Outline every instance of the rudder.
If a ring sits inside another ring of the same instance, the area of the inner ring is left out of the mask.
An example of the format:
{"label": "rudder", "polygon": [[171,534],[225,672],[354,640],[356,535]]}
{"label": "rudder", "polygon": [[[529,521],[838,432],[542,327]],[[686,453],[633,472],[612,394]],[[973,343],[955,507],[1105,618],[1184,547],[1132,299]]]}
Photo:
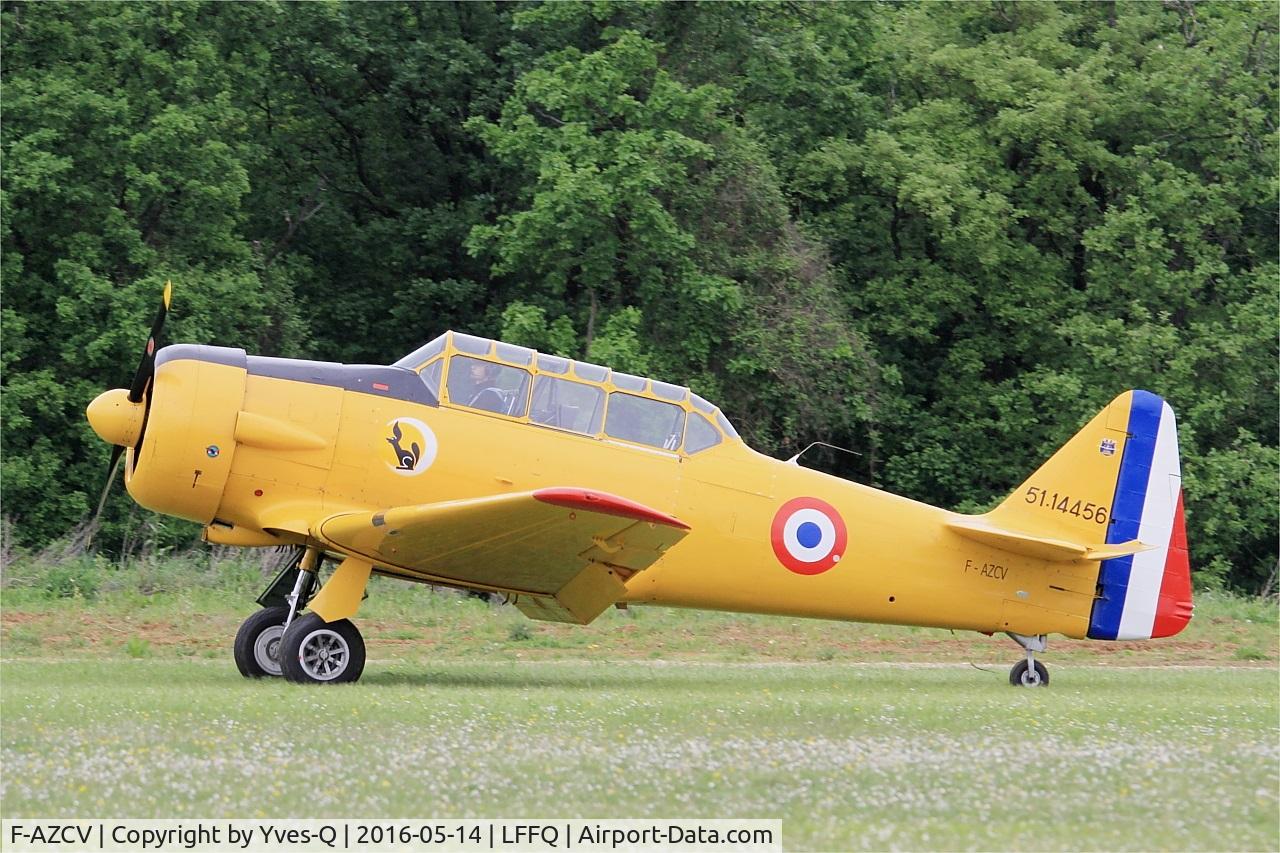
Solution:
{"label": "rudder", "polygon": [[1126,438],[1116,487],[1108,542],[1136,538],[1155,547],[1140,553],[1102,561],[1099,577],[1099,594],[1090,619],[1089,637],[1122,640],[1172,636],[1183,629],[1192,616],[1189,556],[1186,541],[1176,424],[1172,408],[1158,396],[1145,391],[1133,391]]}

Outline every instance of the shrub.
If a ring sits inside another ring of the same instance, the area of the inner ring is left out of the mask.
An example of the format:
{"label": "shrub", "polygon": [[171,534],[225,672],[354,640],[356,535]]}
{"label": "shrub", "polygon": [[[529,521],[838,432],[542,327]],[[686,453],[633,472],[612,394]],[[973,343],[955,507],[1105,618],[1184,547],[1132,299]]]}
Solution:
{"label": "shrub", "polygon": [[43,574],[39,586],[51,596],[59,598],[71,598],[80,597],[91,599],[95,597],[101,585],[102,579],[102,572],[95,559],[85,557],[80,557],[50,566]]}

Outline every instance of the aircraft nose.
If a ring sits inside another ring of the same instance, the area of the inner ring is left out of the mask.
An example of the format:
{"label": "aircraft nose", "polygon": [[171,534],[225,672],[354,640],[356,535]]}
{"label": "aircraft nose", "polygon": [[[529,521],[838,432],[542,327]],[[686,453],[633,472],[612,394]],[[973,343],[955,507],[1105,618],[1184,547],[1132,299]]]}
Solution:
{"label": "aircraft nose", "polygon": [[114,389],[102,393],[91,402],[86,410],[86,416],[92,428],[103,440],[115,445],[128,447],[136,444],[141,432],[144,415],[144,402],[130,402],[128,389]]}

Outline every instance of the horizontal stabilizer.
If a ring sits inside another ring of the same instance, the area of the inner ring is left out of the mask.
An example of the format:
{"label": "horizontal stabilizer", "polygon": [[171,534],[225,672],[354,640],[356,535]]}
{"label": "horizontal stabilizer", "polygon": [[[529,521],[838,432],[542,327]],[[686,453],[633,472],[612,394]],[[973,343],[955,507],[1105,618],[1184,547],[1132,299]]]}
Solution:
{"label": "horizontal stabilizer", "polygon": [[1134,540],[1125,543],[1084,545],[1059,539],[1036,536],[995,526],[981,519],[966,518],[948,522],[947,527],[959,535],[977,542],[1037,559],[1058,562],[1082,560],[1100,560],[1133,554],[1148,550],[1153,547]]}

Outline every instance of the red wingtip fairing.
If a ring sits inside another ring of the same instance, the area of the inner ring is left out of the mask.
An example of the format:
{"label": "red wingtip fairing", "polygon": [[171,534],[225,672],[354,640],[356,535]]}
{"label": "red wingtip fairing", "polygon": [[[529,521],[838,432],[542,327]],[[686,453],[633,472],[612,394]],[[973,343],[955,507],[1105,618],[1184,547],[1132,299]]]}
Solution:
{"label": "red wingtip fairing", "polygon": [[532,495],[539,501],[573,509],[580,509],[605,514],[661,524],[682,529],[690,529],[689,525],[671,516],[630,500],[603,492],[577,488],[549,488],[536,491]]}

